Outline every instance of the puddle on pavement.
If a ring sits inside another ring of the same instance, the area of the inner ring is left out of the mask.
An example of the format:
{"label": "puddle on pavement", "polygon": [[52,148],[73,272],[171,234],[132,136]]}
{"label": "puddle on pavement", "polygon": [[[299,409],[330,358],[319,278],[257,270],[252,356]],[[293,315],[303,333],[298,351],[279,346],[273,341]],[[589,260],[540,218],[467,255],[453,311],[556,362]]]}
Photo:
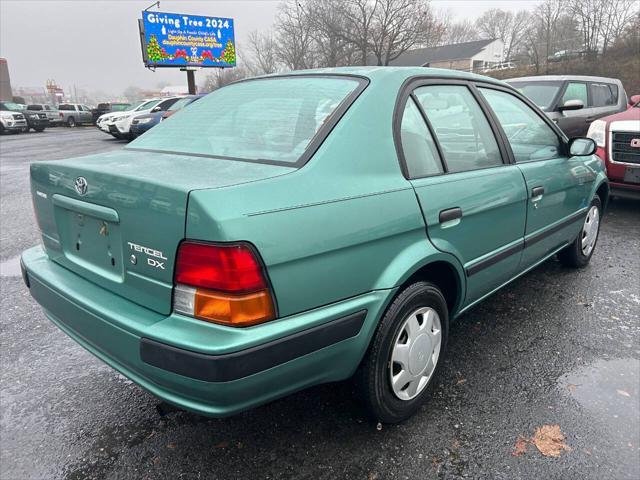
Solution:
{"label": "puddle on pavement", "polygon": [[20,260],[20,256],[17,256],[6,260],[0,263],[0,277],[21,277]]}
{"label": "puddle on pavement", "polygon": [[633,445],[636,449],[640,443],[640,360],[634,359],[617,359],[613,360],[600,360],[589,366],[578,369],[561,377],[559,384],[562,389],[567,392],[588,412],[592,414],[599,420],[610,426],[612,436],[618,440],[622,446]]}

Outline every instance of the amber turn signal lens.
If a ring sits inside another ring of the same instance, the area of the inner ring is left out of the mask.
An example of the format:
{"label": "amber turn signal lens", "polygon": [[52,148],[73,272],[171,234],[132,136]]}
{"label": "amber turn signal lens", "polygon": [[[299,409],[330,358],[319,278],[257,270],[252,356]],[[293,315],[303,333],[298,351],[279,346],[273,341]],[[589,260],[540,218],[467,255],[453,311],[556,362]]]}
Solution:
{"label": "amber turn signal lens", "polygon": [[267,290],[247,294],[235,295],[211,291],[203,289],[196,289],[193,316],[196,318],[216,323],[232,326],[249,326],[275,319],[275,310],[271,296]]}

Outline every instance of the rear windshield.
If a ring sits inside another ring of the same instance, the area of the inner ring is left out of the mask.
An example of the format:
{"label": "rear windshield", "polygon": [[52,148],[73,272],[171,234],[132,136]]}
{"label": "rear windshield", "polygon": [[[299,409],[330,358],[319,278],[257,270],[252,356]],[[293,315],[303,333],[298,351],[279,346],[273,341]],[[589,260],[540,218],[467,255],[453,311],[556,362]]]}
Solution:
{"label": "rear windshield", "polygon": [[561,81],[521,81],[516,82],[507,82],[521,93],[527,97],[541,109],[547,111],[552,107],[552,103],[556,96],[562,85]]}
{"label": "rear windshield", "polygon": [[41,105],[28,105],[27,108],[28,110],[37,111],[41,111],[43,110],[43,106]]}
{"label": "rear windshield", "polygon": [[128,148],[152,149],[176,153],[197,154],[241,160],[294,163],[301,157],[316,134],[338,108],[359,85],[358,80],[347,77],[300,77],[280,77],[239,82],[215,91],[183,111],[180,115],[163,122],[130,144]]}
{"label": "rear windshield", "polygon": [[63,104],[59,105],[58,109],[64,111],[75,111],[75,106],[73,105],[66,104]]}

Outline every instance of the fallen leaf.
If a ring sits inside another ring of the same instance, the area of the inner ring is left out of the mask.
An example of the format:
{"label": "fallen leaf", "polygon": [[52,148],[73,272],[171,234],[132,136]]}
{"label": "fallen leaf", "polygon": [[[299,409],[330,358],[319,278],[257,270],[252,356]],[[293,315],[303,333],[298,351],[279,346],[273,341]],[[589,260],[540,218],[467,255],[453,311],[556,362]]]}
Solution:
{"label": "fallen leaf", "polygon": [[572,384],[568,384],[567,387],[568,390],[573,393],[573,391],[574,393],[578,385]]}
{"label": "fallen leaf", "polygon": [[459,379],[456,383],[456,385],[459,385],[465,383],[467,380],[464,378]]}
{"label": "fallen leaf", "polygon": [[167,446],[167,448],[171,449],[175,449],[175,444],[171,443],[170,442]]}
{"label": "fallen leaf", "polygon": [[214,448],[226,448],[228,447],[228,443],[227,441],[223,441],[214,445]]}
{"label": "fallen leaf", "polygon": [[563,442],[567,438],[561,431],[559,425],[545,425],[536,429],[532,442],[544,456],[553,457],[559,457],[563,449],[564,450],[570,450],[570,447]]}
{"label": "fallen leaf", "polygon": [[458,439],[454,439],[452,443],[452,450],[456,450],[460,447],[460,443]]}
{"label": "fallen leaf", "polygon": [[521,436],[519,436],[514,446],[512,453],[513,456],[520,456],[525,453],[526,453],[529,441],[528,439]]}
{"label": "fallen leaf", "polygon": [[631,396],[627,391],[619,389],[617,389],[616,392],[620,395],[627,397],[631,397]]}

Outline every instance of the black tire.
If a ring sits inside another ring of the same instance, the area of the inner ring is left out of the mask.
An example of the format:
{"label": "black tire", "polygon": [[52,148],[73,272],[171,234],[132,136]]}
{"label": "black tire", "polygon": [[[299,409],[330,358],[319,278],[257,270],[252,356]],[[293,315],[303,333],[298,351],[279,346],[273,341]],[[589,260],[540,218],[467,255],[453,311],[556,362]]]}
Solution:
{"label": "black tire", "polygon": [[[587,215],[584,219],[580,232],[574,241],[568,246],[558,253],[558,259],[565,265],[574,268],[583,268],[588,264],[595,250],[597,243],[602,216],[602,204],[598,195],[596,194],[591,203]],[[583,252],[582,245],[582,241],[585,234],[585,224],[590,211],[593,207],[597,207],[598,221],[595,243],[587,255]]]}
{"label": "black tire", "polygon": [[75,120],[74,117],[69,117],[66,122],[67,126],[72,128],[77,126],[75,125],[77,125]]}
{"label": "black tire", "polygon": [[43,127],[38,127],[40,128],[35,128],[34,130],[39,133],[44,131],[46,129]]}
{"label": "black tire", "polygon": [[[379,324],[368,350],[357,371],[355,379],[358,393],[370,414],[375,420],[385,423],[398,423],[412,416],[421,406],[427,397],[438,374],[446,349],[448,333],[448,311],[446,302],[440,290],[433,284],[421,281],[413,284],[402,290],[387,310]],[[429,307],[435,310],[439,317],[441,326],[441,340],[440,351],[433,371],[426,386],[414,398],[406,400],[400,399],[394,392],[391,385],[391,356],[396,338],[401,335],[404,322],[413,312],[422,307]]]}

